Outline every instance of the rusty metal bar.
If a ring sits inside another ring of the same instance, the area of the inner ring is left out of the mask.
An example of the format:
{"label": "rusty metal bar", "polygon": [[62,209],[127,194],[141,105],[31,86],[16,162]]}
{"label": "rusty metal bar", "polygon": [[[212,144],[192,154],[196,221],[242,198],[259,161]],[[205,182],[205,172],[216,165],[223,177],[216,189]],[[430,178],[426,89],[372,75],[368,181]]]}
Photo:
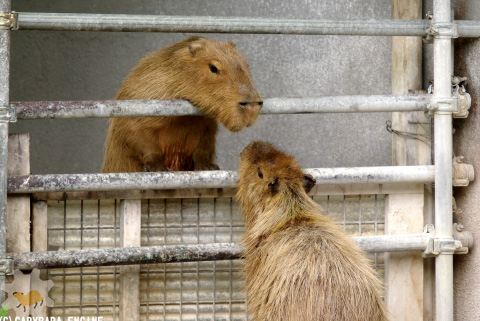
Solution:
{"label": "rusty metal bar", "polygon": [[110,248],[106,249],[76,250],[37,252],[30,252],[13,255],[14,259],[14,265],[16,269],[48,268],[61,267],[99,266],[114,265],[141,264],[161,263],[184,262],[219,260],[229,260],[239,258],[241,253],[241,248],[235,244],[227,243],[215,243],[217,244],[154,246],[149,247]]}
{"label": "rusty metal bar", "polygon": [[[200,111],[186,100],[107,100],[105,101],[52,101],[12,102],[11,106],[16,109],[17,119],[66,118],[122,117],[153,116],[169,116],[202,115]],[[394,112],[425,111],[432,95],[379,95],[363,96],[359,95],[353,96],[327,96],[311,98],[275,98],[265,99],[261,114],[288,114],[319,113],[352,113],[375,112]]]}
{"label": "rusty metal bar", "polygon": [[30,120],[28,119],[79,118],[118,117],[153,116],[173,116],[196,115],[202,115],[202,113],[190,103],[184,100],[106,100],[104,101],[48,101],[12,102],[11,106],[16,107],[17,119]]}
{"label": "rusty metal bar", "polygon": [[[201,244],[179,245],[144,247],[114,248],[82,250],[51,251],[43,252],[30,252],[13,255],[15,269],[49,268],[99,266],[116,265],[185,262],[221,260],[229,260],[241,258],[242,246],[232,243],[213,243],[211,244]],[[414,251],[422,251],[427,248],[427,244],[431,239],[431,235],[424,233],[420,234],[367,236],[354,237],[352,239],[360,248],[367,252]]]}
{"label": "rusty metal bar", "polygon": [[[160,172],[155,172],[84,174],[57,174],[16,176],[8,178],[8,193],[17,193],[58,192],[79,191],[102,191],[142,189],[140,190],[165,189],[206,188],[224,188],[235,187],[239,174],[235,171],[220,171]],[[384,166],[378,167],[328,168],[305,169],[305,172],[311,174],[316,180],[318,184],[348,184],[371,183],[429,183],[434,181],[434,166]]]}

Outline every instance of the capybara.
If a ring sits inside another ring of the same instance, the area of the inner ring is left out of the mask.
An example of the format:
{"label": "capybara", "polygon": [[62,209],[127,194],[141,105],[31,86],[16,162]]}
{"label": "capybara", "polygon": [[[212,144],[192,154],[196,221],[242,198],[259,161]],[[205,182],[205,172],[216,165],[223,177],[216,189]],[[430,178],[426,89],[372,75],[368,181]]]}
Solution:
{"label": "capybara", "polygon": [[369,261],[364,254],[337,226],[334,222],[320,214],[318,205],[307,194],[316,183],[313,177],[302,172],[294,158],[276,149],[268,143],[256,141],[249,144],[241,153],[237,198],[241,202],[243,214],[245,218],[245,232],[242,242],[245,248],[244,252],[248,309],[254,320],[310,321],[365,321],[388,320],[388,313],[381,297],[382,287]]}
{"label": "capybara", "polygon": [[263,103],[262,98],[253,84],[252,77],[244,57],[234,49],[235,44],[196,37],[191,37],[185,40],[166,47],[143,58],[125,80],[115,99],[122,100],[147,99],[184,99],[189,101],[206,115],[201,116],[148,117],[118,118],[111,119],[109,130],[105,145],[105,154],[102,172],[125,172],[179,170],[208,170],[219,169],[215,162],[215,137],[217,130],[217,120],[224,124],[229,131],[236,132],[252,125],[255,121]]}
{"label": "capybara", "polygon": [[16,307],[18,308],[22,305],[25,313],[27,306],[34,305],[34,308],[36,308],[39,302],[42,306],[44,298],[41,295],[37,290],[33,290],[31,291],[25,295],[21,292],[13,292],[13,296],[16,297],[20,304]]}

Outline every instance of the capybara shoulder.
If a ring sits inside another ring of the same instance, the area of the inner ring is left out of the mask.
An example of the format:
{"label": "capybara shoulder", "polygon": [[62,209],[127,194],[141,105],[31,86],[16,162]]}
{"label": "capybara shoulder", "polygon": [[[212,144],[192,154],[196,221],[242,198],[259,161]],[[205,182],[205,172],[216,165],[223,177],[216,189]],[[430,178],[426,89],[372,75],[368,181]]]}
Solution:
{"label": "capybara shoulder", "polygon": [[315,320],[334,321],[340,320],[357,321],[363,320],[380,321],[388,320],[388,314],[381,297],[382,287],[370,263],[360,249],[327,217],[320,215],[318,206],[307,194],[315,184],[314,178],[304,173],[293,157],[278,150],[268,143],[256,141],[248,145],[241,153],[237,198],[241,203],[246,225],[243,238],[248,308],[254,320],[311,321]]}
{"label": "capybara shoulder", "polygon": [[244,57],[236,50],[233,43],[215,41],[207,38],[192,37],[166,47],[143,58],[126,79],[117,94],[116,99],[123,100],[148,99],[184,99],[189,101],[205,114],[204,116],[115,118],[111,120],[105,147],[105,156],[102,172],[158,171],[169,170],[194,170],[217,169],[215,162],[215,137],[217,130],[217,121],[221,122],[228,130],[236,132],[250,126],[255,122],[263,103],[262,99],[254,85],[250,71]]}

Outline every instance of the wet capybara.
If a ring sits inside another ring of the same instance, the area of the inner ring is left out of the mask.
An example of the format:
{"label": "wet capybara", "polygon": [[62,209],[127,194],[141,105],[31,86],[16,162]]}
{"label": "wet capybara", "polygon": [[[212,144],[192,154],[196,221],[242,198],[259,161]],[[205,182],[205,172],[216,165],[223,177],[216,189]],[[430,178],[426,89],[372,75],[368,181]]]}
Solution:
{"label": "wet capybara", "polygon": [[248,310],[256,321],[270,320],[275,321],[320,321],[366,321],[388,320],[388,313],[381,297],[382,287],[369,261],[364,254],[337,226],[333,221],[320,214],[318,205],[307,194],[316,183],[312,176],[304,174],[294,158],[276,149],[268,143],[257,141],[251,143],[242,151],[239,176],[237,197],[242,206],[242,211],[245,218],[245,233],[243,238]]}
{"label": "wet capybara", "polygon": [[197,37],[192,37],[169,46],[142,59],[125,80],[115,99],[122,100],[147,99],[186,99],[206,115],[201,116],[111,118],[109,130],[105,145],[105,154],[102,172],[125,172],[179,170],[206,170],[219,169],[215,162],[215,138],[217,130],[217,121],[221,122],[228,130],[235,132],[252,125],[255,121],[263,103],[262,98],[253,84],[252,77],[244,57],[234,49],[235,44]]}

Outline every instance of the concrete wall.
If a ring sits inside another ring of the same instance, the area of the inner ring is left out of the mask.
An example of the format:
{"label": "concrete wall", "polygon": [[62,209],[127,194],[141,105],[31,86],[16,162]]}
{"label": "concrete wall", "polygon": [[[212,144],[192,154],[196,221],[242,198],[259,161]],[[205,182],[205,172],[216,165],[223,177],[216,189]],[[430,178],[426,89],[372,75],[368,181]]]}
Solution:
{"label": "concrete wall", "polygon": [[[467,91],[472,95],[472,105],[469,117],[463,120],[454,120],[454,127],[456,131],[454,137],[454,155],[464,155],[466,162],[474,165],[477,181],[466,188],[454,188],[454,194],[457,204],[461,211],[455,215],[454,220],[463,223],[465,229],[472,232],[476,241],[469,254],[465,256],[456,256],[454,260],[455,304],[455,320],[461,321],[474,320],[480,320],[480,309],[473,299],[480,298],[480,253],[478,245],[480,238],[480,219],[478,213],[480,206],[480,186],[478,178],[480,171],[480,145],[478,140],[480,124],[479,106],[480,88],[480,41],[476,39],[461,39],[456,41],[455,52],[455,75],[468,76],[468,82]],[[455,19],[468,20],[480,20],[480,1],[455,1]]]}
{"label": "concrete wall", "polygon": [[[17,31],[12,33],[11,101],[49,100],[82,100],[111,99],[119,88],[122,80],[141,57],[166,45],[183,39],[191,34],[62,32]],[[207,35],[216,39],[236,42],[238,50],[244,54],[251,68],[256,85],[263,97],[297,97],[331,95],[390,94],[391,42],[390,37],[349,37],[270,35],[233,35]],[[218,137],[217,148],[218,163],[223,170],[237,168],[239,151],[254,138],[267,140],[299,157],[302,166],[313,167],[391,165],[391,136],[385,129],[385,122],[391,118],[389,113],[376,114],[261,116],[254,126],[238,134],[229,133],[222,127]],[[390,18],[390,2],[381,0],[329,1],[283,1],[277,0],[219,1],[98,1],[94,2],[59,0],[40,1],[17,0],[11,4],[14,11],[154,14],[183,15],[247,16],[290,18],[335,18],[339,19],[358,18]],[[103,119],[84,119],[80,120],[54,120],[20,121],[10,127],[12,132],[31,132],[32,173],[76,173],[99,172],[101,165],[107,122]]]}

